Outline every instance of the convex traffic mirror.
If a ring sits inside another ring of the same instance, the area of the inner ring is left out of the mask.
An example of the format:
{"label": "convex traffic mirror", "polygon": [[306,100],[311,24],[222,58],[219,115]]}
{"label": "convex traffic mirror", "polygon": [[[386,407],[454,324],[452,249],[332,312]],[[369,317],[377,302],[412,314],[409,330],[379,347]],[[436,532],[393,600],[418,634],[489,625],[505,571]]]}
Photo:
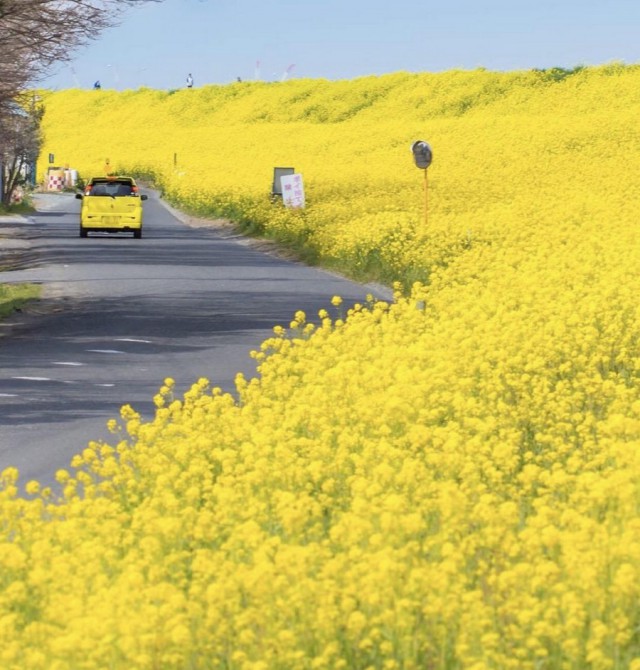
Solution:
{"label": "convex traffic mirror", "polygon": [[414,142],[411,146],[416,166],[421,169],[425,169],[429,167],[432,161],[432,151],[430,145],[426,142],[419,140]]}

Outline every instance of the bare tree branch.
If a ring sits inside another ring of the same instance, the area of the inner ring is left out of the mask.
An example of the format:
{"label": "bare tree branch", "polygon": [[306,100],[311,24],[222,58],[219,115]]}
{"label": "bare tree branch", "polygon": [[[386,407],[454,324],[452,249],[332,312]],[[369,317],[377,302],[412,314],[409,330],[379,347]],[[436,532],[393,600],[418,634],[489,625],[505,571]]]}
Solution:
{"label": "bare tree branch", "polygon": [[44,112],[44,108],[35,95],[25,95],[19,96],[18,102],[6,105],[0,114],[0,203],[6,206],[10,204],[13,191],[18,184],[23,183],[26,179],[34,177],[35,163],[40,150],[41,140],[40,123]]}
{"label": "bare tree branch", "polygon": [[117,25],[122,18],[124,8],[149,2],[159,2],[163,0],[0,0],[0,200],[8,205],[14,185],[24,172],[23,166],[37,155],[40,141],[39,130],[40,112],[21,102],[20,97],[29,85],[46,76],[50,67],[71,60],[75,51],[100,35],[106,28]]}
{"label": "bare tree branch", "polygon": [[97,38],[106,28],[119,24],[123,8],[162,0],[0,0],[0,101],[46,75],[51,65],[69,61],[78,48]]}

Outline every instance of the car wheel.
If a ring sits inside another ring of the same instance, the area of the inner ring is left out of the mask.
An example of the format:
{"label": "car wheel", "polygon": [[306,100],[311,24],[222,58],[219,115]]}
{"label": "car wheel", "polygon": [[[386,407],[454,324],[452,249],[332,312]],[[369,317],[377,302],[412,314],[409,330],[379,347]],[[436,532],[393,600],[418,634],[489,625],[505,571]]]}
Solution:
{"label": "car wheel", "polygon": [[133,231],[133,235],[135,239],[141,239],[142,235],[142,230],[140,229],[138,229]]}
{"label": "car wheel", "polygon": [[88,235],[88,230],[81,227],[80,229],[79,236],[82,238],[86,238]]}

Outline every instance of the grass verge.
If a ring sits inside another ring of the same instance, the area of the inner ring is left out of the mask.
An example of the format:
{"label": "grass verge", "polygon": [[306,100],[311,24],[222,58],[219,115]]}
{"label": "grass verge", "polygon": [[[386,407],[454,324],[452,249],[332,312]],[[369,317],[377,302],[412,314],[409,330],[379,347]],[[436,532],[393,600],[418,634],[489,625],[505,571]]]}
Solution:
{"label": "grass verge", "polygon": [[35,210],[32,202],[30,198],[26,198],[20,203],[13,204],[8,207],[0,204],[0,215],[9,215],[13,214],[18,215],[24,215],[33,213]]}
{"label": "grass verge", "polygon": [[26,284],[0,284],[0,319],[9,316],[20,309],[23,305],[32,300],[38,299],[41,294],[41,285],[24,283]]}

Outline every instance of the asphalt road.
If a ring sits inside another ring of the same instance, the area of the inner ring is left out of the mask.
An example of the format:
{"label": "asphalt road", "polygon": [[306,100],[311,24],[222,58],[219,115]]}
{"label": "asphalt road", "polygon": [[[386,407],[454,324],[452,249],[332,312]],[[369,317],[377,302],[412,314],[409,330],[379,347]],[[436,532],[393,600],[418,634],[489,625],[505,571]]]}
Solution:
{"label": "asphalt road", "polygon": [[128,402],[147,419],[153,416],[152,398],[167,375],[175,378],[180,395],[202,376],[231,393],[236,372],[255,376],[255,365],[248,353],[271,335],[274,324],[288,325],[295,311],[302,308],[312,320],[320,308],[329,308],[332,295],[342,295],[346,305],[363,299],[368,292],[388,300],[389,292],[379,287],[360,285],[263,251],[225,229],[187,226],[152,193],[145,204],[144,238],[135,241],[130,235],[95,235],[83,240],[78,235],[79,202],[70,195],[41,196],[37,213],[19,224],[0,220],[0,233],[11,247],[0,256],[0,261],[12,260],[14,268],[1,273],[4,282],[41,282],[46,298],[0,325],[0,471],[9,465],[19,468],[21,484],[35,478],[44,484],[53,484],[56,469],[67,467],[72,457],[93,440],[115,441],[105,428],[108,419],[118,417],[119,408]]}

